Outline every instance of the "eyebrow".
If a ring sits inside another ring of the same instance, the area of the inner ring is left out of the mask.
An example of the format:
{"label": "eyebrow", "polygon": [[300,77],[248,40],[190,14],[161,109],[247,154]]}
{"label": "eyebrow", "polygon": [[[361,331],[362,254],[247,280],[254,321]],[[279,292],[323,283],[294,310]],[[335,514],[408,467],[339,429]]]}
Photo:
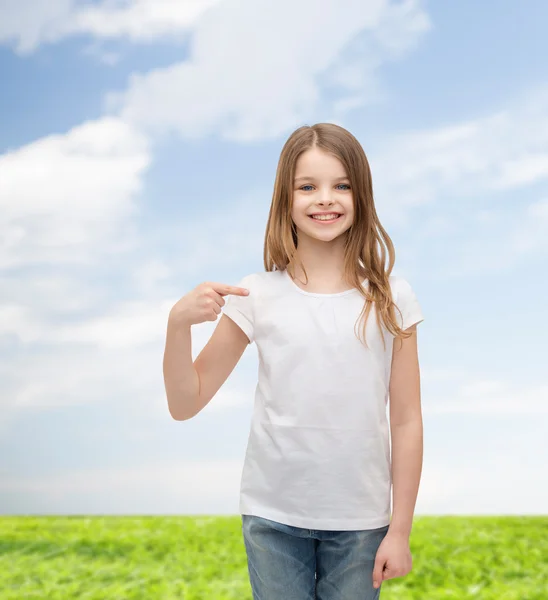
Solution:
{"label": "eyebrow", "polygon": [[[303,176],[294,179],[294,182],[296,182],[300,180],[315,180],[315,178],[310,176]],[[342,176],[337,178],[333,179],[336,181],[337,181],[349,179],[350,178],[346,176]]]}

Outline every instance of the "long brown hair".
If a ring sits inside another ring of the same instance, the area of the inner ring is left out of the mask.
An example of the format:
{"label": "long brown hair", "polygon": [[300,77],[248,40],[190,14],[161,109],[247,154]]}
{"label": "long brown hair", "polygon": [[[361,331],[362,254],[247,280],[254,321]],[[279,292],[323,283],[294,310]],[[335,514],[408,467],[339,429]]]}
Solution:
{"label": "long brown hair", "polygon": [[[396,337],[405,338],[411,336],[398,326],[395,316],[395,308],[402,313],[393,301],[389,279],[395,260],[395,250],[391,239],[379,221],[375,208],[370,167],[364,151],[358,140],[346,129],[332,123],[320,123],[310,126],[302,126],[292,133],[283,147],[278,163],[271,206],[267,223],[264,244],[264,264],[266,271],[287,270],[293,277],[298,241],[295,225],[291,217],[293,198],[293,183],[297,161],[301,154],[311,148],[316,147],[331,154],[341,161],[350,180],[354,205],[354,222],[345,234],[344,279],[361,293],[365,301],[357,323],[363,317],[363,342],[367,347],[366,326],[372,303],[377,307],[377,323],[380,328],[379,317],[387,330]],[[308,280],[304,265],[299,261],[301,267]],[[367,279],[368,287],[362,285],[363,279]],[[389,263],[385,268],[387,254]]]}

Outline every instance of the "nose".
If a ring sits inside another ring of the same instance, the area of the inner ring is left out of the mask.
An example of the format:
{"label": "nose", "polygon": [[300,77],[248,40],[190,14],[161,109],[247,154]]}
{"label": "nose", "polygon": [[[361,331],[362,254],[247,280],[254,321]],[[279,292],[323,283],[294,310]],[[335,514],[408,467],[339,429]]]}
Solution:
{"label": "nose", "polygon": [[334,200],[331,197],[331,190],[322,191],[319,199],[319,203],[322,205],[329,204],[333,204]]}

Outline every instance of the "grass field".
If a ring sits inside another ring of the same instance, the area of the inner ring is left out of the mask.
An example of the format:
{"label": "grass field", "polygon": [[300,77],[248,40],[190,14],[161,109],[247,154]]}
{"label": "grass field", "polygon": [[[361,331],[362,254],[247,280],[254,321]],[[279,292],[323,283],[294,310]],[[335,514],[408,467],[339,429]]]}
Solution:
{"label": "grass field", "polygon": [[[0,599],[5,600],[80,600],[117,599],[252,600],[240,516],[228,517],[0,517]],[[440,599],[515,600],[548,600],[548,517],[419,517],[415,518],[411,541],[413,571],[405,577],[384,582],[381,595],[382,600],[436,600]]]}

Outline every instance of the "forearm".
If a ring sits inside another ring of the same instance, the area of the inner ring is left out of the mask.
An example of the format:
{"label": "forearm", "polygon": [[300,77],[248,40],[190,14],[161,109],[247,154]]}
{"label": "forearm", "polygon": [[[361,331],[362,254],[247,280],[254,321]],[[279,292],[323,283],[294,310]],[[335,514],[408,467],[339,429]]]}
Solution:
{"label": "forearm", "polygon": [[169,410],[172,417],[177,420],[186,420],[195,414],[200,388],[199,377],[193,365],[191,343],[191,325],[175,324],[170,318],[168,322],[163,363],[163,375]]}
{"label": "forearm", "polygon": [[393,425],[391,429],[392,445],[392,470],[393,504],[392,517],[389,530],[409,537],[411,531],[413,518],[419,486],[422,468],[423,454],[423,428],[421,415],[405,423]]}

